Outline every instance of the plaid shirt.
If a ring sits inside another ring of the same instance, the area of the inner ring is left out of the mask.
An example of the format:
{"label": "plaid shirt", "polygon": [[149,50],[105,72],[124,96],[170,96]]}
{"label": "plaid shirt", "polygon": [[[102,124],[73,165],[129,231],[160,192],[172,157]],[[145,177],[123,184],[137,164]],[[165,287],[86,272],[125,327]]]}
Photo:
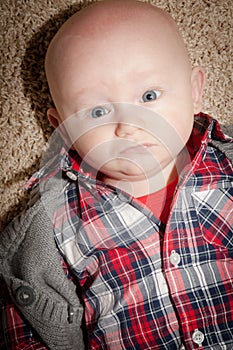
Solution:
{"label": "plaid shirt", "polygon": [[[196,116],[193,132],[189,141],[189,147],[194,155],[191,166],[186,166],[181,174],[166,227],[144,206],[136,199],[110,186],[105,185],[79,166],[80,160],[65,153],[55,167],[59,172],[61,168],[69,180],[64,186],[61,199],[54,215],[54,233],[58,248],[65,258],[82,287],[87,331],[90,349],[151,349],[205,349],[212,350],[233,349],[233,298],[232,294],[233,278],[233,246],[232,242],[233,224],[233,167],[226,155],[218,149],[214,140],[227,142],[216,121],[203,114]],[[26,333],[22,331],[26,325],[19,320],[14,328],[14,307],[10,304],[11,310],[5,318],[7,324],[5,332],[9,329],[12,338]],[[51,175],[51,166],[49,171],[43,170],[43,179],[39,179],[38,174],[30,181],[29,186],[34,186]],[[27,349],[47,349],[43,346],[38,347],[31,345]],[[31,342],[34,336],[29,330],[30,336]],[[10,349],[19,349],[13,345]]]}

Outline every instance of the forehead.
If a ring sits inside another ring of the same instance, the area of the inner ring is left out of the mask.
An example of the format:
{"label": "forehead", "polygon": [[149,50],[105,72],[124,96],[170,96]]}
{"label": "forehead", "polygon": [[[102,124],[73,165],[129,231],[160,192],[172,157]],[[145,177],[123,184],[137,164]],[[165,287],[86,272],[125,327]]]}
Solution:
{"label": "forehead", "polygon": [[133,82],[138,83],[152,74],[160,84],[164,81],[166,77],[170,76],[174,70],[175,59],[177,60],[176,71],[178,71],[178,65],[181,61],[179,49],[174,44],[170,45],[168,41],[164,40],[162,36],[155,39],[155,34],[151,30],[147,36],[147,31],[143,32],[140,36],[134,31],[125,32],[123,27],[119,32],[106,36],[93,39],[82,40],[77,36],[66,36],[62,38],[57,53],[58,59],[52,63],[54,71],[53,84],[56,85],[56,90],[66,88],[66,95],[74,89],[79,91],[82,86],[88,86],[89,90],[92,87],[98,89],[98,83],[102,83],[101,88],[108,89],[111,83],[124,83],[124,87]]}

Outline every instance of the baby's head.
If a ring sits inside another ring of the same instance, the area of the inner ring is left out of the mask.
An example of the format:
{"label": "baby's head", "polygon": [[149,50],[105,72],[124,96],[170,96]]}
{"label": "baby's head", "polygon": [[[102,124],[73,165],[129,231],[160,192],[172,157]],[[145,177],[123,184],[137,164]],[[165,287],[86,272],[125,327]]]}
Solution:
{"label": "baby's head", "polygon": [[62,26],[50,44],[46,59],[46,73],[51,93],[56,109],[48,109],[48,117],[53,126],[58,127],[64,126],[70,137],[72,146],[85,161],[105,175],[105,181],[115,185],[121,181],[139,182],[164,170],[164,177],[168,179],[176,158],[186,143],[192,130],[194,113],[200,113],[204,76],[202,71],[198,66],[192,70],[186,48],[176,25],[167,13],[147,3],[131,0],[109,0],[95,3],[75,14]]}

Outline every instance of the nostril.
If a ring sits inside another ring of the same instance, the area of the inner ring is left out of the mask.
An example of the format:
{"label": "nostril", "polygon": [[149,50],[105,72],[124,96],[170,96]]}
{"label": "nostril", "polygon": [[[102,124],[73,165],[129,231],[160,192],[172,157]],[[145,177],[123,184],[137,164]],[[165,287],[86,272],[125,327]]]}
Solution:
{"label": "nostril", "polygon": [[139,128],[136,127],[136,126],[126,123],[118,123],[116,126],[116,135],[122,137],[126,137],[126,136],[134,134]]}

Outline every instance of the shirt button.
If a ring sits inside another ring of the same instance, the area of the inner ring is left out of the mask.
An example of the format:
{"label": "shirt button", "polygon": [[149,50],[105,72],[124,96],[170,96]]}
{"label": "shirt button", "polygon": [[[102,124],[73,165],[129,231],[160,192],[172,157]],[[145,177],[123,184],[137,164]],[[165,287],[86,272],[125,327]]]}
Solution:
{"label": "shirt button", "polygon": [[200,331],[197,329],[196,329],[193,334],[192,338],[193,342],[199,345],[201,345],[203,343],[204,339],[204,334]]}
{"label": "shirt button", "polygon": [[180,255],[174,250],[171,252],[170,259],[170,261],[172,265],[176,266],[180,263],[181,259]]}
{"label": "shirt button", "polygon": [[32,305],[32,304],[35,300],[35,294],[32,288],[26,286],[22,286],[18,288],[16,292],[16,300],[19,305],[24,306],[28,306]]}
{"label": "shirt button", "polygon": [[70,171],[67,171],[66,174],[69,179],[73,181],[76,181],[78,177],[77,176],[77,175]]}

